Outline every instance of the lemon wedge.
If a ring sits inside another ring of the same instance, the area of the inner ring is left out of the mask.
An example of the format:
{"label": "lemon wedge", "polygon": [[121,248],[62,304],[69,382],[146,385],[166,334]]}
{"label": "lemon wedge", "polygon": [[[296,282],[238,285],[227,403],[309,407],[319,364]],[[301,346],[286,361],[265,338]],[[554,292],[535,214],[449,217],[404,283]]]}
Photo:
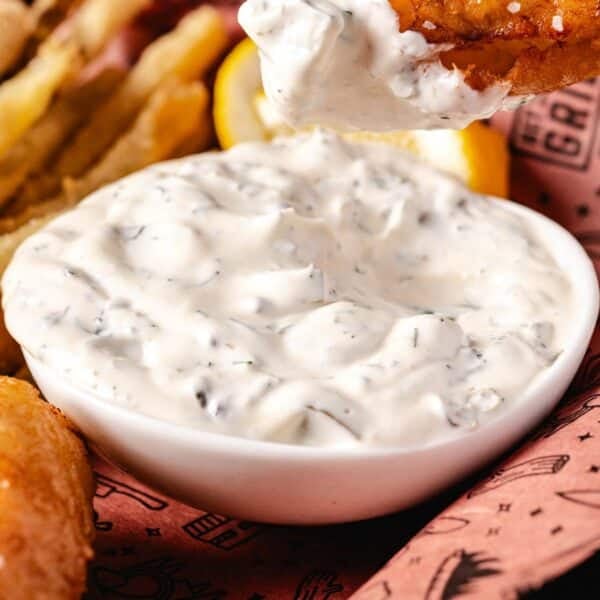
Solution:
{"label": "lemon wedge", "polygon": [[269,132],[260,118],[255,108],[255,98],[262,92],[259,58],[256,48],[250,39],[246,38],[235,47],[224,60],[217,73],[214,88],[214,101],[213,114],[216,134],[222,147],[226,149],[243,142],[269,139]]}
{"label": "lemon wedge", "polygon": [[506,198],[509,193],[509,176],[510,158],[506,138],[499,132],[488,127],[480,122],[475,122],[463,130],[417,130],[386,133],[373,133],[363,132],[347,134],[347,138],[357,141],[385,142],[412,152],[433,166],[457,176],[476,192]]}
{"label": "lemon wedge", "polygon": [[[508,197],[510,159],[506,138],[500,133],[479,122],[475,122],[464,130],[421,130],[380,133],[362,132],[343,134],[349,140],[388,143],[413,153],[433,166],[457,176],[476,192],[502,197]],[[275,136],[293,134],[293,130],[282,121],[263,92],[261,83],[259,57],[255,46],[250,39],[245,39],[236,46],[226,58],[218,71],[215,83],[213,112],[217,136],[222,148],[227,149],[241,142],[267,140]]]}

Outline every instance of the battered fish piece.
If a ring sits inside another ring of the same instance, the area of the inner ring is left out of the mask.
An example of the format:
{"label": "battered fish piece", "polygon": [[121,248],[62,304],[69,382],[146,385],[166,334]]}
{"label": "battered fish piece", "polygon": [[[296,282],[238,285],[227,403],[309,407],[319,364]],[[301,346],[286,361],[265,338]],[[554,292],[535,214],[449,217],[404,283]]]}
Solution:
{"label": "battered fish piece", "polygon": [[62,414],[41,400],[36,389],[28,383],[7,377],[0,377],[0,598],[14,600],[74,600],[80,598],[85,589],[87,563],[93,555],[91,545],[94,530],[91,504],[94,488],[92,472],[87,460],[85,447]]}
{"label": "battered fish piece", "polygon": [[596,0],[487,0],[483,2],[476,0],[389,0],[400,19],[401,30],[413,30],[422,33],[429,42],[454,44],[453,50],[441,54],[442,61],[449,69],[455,65],[465,72],[468,83],[476,89],[482,89],[494,83],[503,82],[511,85],[511,95],[526,95],[548,92],[600,74],[600,3]]}

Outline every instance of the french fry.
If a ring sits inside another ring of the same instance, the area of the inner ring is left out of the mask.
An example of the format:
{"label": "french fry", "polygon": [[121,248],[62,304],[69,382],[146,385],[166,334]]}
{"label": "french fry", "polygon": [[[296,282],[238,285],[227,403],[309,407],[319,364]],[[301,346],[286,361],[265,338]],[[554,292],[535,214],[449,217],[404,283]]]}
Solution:
{"label": "french fry", "polygon": [[86,0],[75,14],[73,20],[73,29],[71,34],[79,45],[85,56],[89,58],[95,56],[104,46],[111,37],[150,3],[150,0]]}
{"label": "french fry", "polygon": [[11,215],[19,213],[29,207],[43,202],[59,193],[61,188],[61,181],[59,177],[55,175],[53,171],[49,170],[43,170],[43,171],[27,179],[26,180],[15,198],[5,209],[4,214]]}
{"label": "french fry", "polygon": [[66,180],[64,185],[66,198],[70,206],[100,187],[156,162],[170,157],[176,148],[193,133],[197,131],[200,121],[209,122],[208,107],[209,95],[205,86],[201,82],[183,83],[169,82],[155,92],[129,132],[120,139],[94,168],[78,180]]}
{"label": "french fry", "polygon": [[[17,214],[0,218],[0,257],[2,254],[2,242],[6,234],[11,234],[19,230],[24,226],[28,225],[58,214],[63,211],[71,207],[74,202],[70,202],[67,196],[63,194],[60,194],[44,202],[26,207],[24,210]],[[37,230],[33,228],[32,233]]]}
{"label": "french fry", "polygon": [[96,52],[145,5],[146,0],[86,0],[70,19],[53,32],[52,36],[40,46],[38,53],[16,76],[0,85],[0,157],[4,154],[46,111],[55,93],[64,82],[84,64],[81,54],[88,60]]}
{"label": "french fry", "polygon": [[26,43],[34,28],[34,18],[30,10],[19,0],[3,0],[0,4],[0,76],[15,65],[25,47]]}
{"label": "french fry", "polygon": [[215,139],[214,132],[213,122],[212,118],[202,115],[194,129],[172,153],[171,158],[179,158],[202,152],[208,150],[213,144]]}
{"label": "french fry", "polygon": [[[200,119],[210,120],[207,109],[209,96],[205,86],[199,82],[184,83],[172,81],[165,84],[154,93],[132,127],[106,154],[98,164],[78,180],[64,180],[64,192],[44,202],[27,206],[20,213],[0,218],[0,234],[12,234],[28,224],[58,213],[71,207],[88,194],[102,186],[153,163],[170,157],[175,149],[196,130]],[[8,236],[4,235],[0,239],[0,258],[2,255],[2,241]]]}
{"label": "french fry", "polygon": [[80,3],[81,0],[34,0],[31,9],[37,22],[50,12],[58,13],[62,17],[66,16],[67,12],[75,5]]}
{"label": "french fry", "polygon": [[78,177],[93,164],[124,130],[128,128],[147,99],[163,82],[175,76],[183,80],[197,79],[210,67],[227,46],[228,38],[222,18],[213,7],[203,6],[187,15],[173,31],[161,37],[146,49],[122,86],[94,115],[88,125],[80,131],[59,157],[55,170],[59,177]]}
{"label": "french fry", "polygon": [[48,42],[34,59],[16,76],[0,85],[0,156],[7,152],[10,147],[45,113],[56,91],[69,75],[78,61],[78,54],[76,46],[70,43],[62,44]]}
{"label": "french fry", "polygon": [[[86,120],[97,105],[122,81],[124,73],[115,69],[108,69],[98,74],[96,78],[76,87],[69,89],[53,104],[49,110],[0,160],[0,206],[6,203],[23,183],[28,175],[40,171],[45,164],[57,151],[71,133]],[[31,196],[23,199],[18,198],[11,207],[14,212],[18,212],[31,202]]]}
{"label": "french fry", "polygon": [[31,12],[33,16],[35,24],[35,29],[27,48],[29,55],[34,55],[40,45],[50,36],[57,26],[65,20],[67,16],[75,7],[81,3],[81,0],[34,0],[31,6]]}

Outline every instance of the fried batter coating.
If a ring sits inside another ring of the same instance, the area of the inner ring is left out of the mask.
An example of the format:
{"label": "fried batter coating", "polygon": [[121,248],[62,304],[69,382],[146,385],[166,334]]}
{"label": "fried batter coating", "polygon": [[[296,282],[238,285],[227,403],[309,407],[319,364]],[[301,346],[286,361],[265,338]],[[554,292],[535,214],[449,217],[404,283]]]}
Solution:
{"label": "fried batter coating", "polygon": [[551,91],[600,74],[600,3],[596,0],[523,0],[512,2],[503,0],[390,0],[399,17],[401,30],[412,30],[421,32],[430,43],[453,43],[453,49],[440,55],[444,64],[450,68],[455,65],[465,72],[467,81],[477,90],[497,82],[510,83],[513,95],[535,94]]}
{"label": "fried batter coating", "polygon": [[91,542],[93,537],[92,499],[94,486],[92,474],[83,444],[70,427],[67,419],[40,398],[35,388],[28,383],[7,377],[0,377],[0,598],[15,600],[74,600],[80,598],[85,589],[87,563],[92,556]]}

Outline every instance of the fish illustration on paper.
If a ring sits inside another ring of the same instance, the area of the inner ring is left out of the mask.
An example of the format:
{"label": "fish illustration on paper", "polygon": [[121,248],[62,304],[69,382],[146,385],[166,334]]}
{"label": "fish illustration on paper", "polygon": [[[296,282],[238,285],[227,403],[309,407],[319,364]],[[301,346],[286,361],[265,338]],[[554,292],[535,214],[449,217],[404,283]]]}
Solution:
{"label": "fish illustration on paper", "polygon": [[569,455],[562,454],[537,457],[509,467],[503,467],[494,472],[490,477],[473,488],[466,496],[471,498],[505,486],[515,481],[525,478],[548,475],[554,475],[562,470],[569,460]]}
{"label": "fish illustration on paper", "polygon": [[183,565],[175,560],[168,558],[160,558],[129,566],[113,568],[104,566],[93,567],[91,573],[91,591],[89,598],[116,599],[173,600],[223,600],[226,596],[225,591],[216,588],[209,582],[193,582],[180,575]]}

